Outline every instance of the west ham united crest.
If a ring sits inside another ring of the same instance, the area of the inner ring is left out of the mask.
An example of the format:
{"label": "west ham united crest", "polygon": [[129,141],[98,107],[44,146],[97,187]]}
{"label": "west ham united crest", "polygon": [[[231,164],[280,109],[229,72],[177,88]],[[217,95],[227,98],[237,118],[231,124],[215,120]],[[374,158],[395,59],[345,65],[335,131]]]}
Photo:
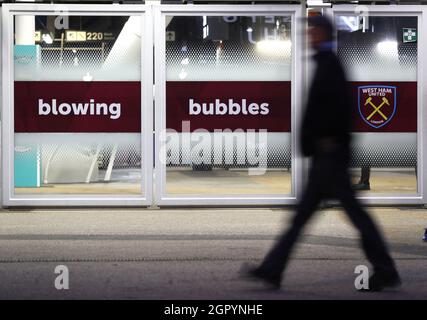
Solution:
{"label": "west ham united crest", "polygon": [[358,87],[358,104],[359,112],[363,120],[369,125],[374,128],[379,128],[390,122],[396,111],[396,86],[382,86],[362,86]]}

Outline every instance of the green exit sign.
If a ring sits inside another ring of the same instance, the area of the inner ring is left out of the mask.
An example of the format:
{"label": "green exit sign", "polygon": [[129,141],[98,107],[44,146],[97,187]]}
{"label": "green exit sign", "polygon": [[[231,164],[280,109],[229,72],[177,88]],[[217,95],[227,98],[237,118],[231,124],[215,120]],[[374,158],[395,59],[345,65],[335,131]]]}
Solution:
{"label": "green exit sign", "polygon": [[404,43],[413,42],[417,42],[417,30],[413,28],[403,28],[403,41]]}

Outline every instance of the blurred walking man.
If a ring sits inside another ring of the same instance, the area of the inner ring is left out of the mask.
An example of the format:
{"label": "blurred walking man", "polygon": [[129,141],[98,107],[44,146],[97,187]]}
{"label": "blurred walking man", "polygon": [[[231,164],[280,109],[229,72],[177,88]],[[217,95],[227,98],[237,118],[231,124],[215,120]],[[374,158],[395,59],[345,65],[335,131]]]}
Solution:
{"label": "blurred walking man", "polygon": [[395,287],[401,283],[393,261],[388,252],[384,241],[374,223],[355,198],[348,171],[350,143],[351,117],[351,101],[344,72],[338,59],[332,50],[332,44],[334,31],[332,23],[326,18],[321,16],[309,17],[309,33],[310,43],[315,52],[314,59],[316,63],[316,68],[308,99],[308,103],[302,125],[301,145],[303,154],[312,158],[312,166],[310,170],[308,184],[290,228],[279,240],[258,267],[246,267],[243,271],[246,276],[253,280],[260,280],[276,288],[280,287],[283,272],[289,259],[291,251],[301,231],[315,211],[322,199],[334,198],[340,201],[351,221],[360,232],[363,248],[368,259],[374,268],[374,273],[369,280],[369,291],[379,291],[387,287]]}

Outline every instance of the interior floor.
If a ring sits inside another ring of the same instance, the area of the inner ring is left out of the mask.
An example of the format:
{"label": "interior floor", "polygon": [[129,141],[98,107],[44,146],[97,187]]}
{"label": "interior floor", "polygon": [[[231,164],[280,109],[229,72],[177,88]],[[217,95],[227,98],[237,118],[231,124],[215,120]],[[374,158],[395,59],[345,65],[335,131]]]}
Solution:
{"label": "interior floor", "polygon": [[[189,168],[168,168],[166,176],[166,184],[165,189],[167,194],[176,195],[260,195],[291,195],[291,172],[286,169],[274,169],[259,175],[255,174],[249,175],[247,169],[232,169],[228,170],[216,169],[209,171],[194,171]],[[44,185],[38,188],[15,188],[15,194],[121,194],[138,195],[142,193],[139,169],[119,169],[113,171],[112,181],[108,182],[79,183],[67,184],[52,184]],[[361,192],[361,194],[415,194],[417,190],[417,180],[414,170],[378,169],[372,169],[370,181],[371,190]],[[357,183],[357,169],[352,174]]]}

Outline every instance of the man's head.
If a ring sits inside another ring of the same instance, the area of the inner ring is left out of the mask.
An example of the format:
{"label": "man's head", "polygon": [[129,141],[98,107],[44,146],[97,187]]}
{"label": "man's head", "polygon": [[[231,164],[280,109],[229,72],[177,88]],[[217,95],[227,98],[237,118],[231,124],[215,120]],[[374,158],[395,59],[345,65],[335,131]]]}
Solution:
{"label": "man's head", "polygon": [[318,50],[323,45],[321,44],[327,43],[333,41],[334,35],[334,28],[332,22],[328,18],[318,15],[320,16],[312,16],[308,18],[308,31],[310,43],[313,49]]}

